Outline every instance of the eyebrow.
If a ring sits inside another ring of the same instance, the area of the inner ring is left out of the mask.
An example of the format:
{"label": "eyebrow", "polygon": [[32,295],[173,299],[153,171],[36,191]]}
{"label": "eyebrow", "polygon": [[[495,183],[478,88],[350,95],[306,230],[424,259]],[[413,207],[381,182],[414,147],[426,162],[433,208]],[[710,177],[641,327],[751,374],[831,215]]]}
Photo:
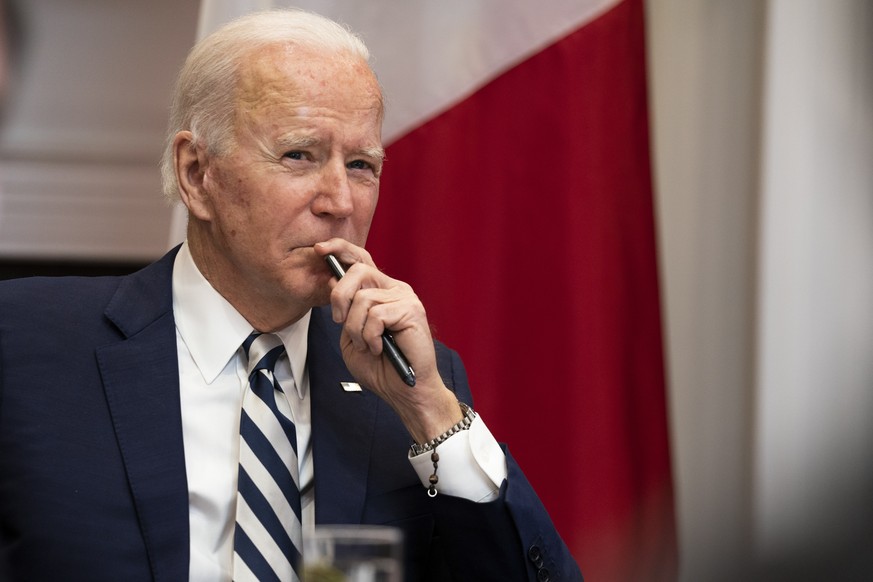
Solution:
{"label": "eyebrow", "polygon": [[378,160],[381,164],[385,159],[385,152],[384,148],[380,147],[365,147],[358,151],[365,156]]}
{"label": "eyebrow", "polygon": [[277,140],[277,145],[281,148],[302,148],[311,147],[317,145],[320,141],[317,137],[311,136],[289,135],[291,136],[285,136]]}

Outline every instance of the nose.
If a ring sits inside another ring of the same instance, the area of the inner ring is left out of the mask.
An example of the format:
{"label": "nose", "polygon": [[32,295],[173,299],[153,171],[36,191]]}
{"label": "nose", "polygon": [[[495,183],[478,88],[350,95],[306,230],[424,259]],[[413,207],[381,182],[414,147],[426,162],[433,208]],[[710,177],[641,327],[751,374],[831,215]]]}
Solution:
{"label": "nose", "polygon": [[353,210],[353,200],[351,183],[344,163],[340,161],[335,162],[331,161],[323,166],[320,171],[316,187],[316,193],[312,203],[312,212],[318,216],[340,218],[345,218],[351,215]]}

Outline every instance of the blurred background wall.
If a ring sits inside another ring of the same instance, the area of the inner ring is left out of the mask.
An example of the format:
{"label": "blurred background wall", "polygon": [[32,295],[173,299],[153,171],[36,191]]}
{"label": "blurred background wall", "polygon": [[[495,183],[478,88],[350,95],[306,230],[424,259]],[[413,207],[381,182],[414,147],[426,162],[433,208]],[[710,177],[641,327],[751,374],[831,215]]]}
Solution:
{"label": "blurred background wall", "polygon": [[29,0],[12,2],[23,37],[18,54],[14,56],[0,139],[0,257],[18,258],[118,261],[147,261],[165,252],[169,212],[159,196],[160,182],[155,167],[160,155],[169,102],[169,88],[194,38],[199,2],[159,0],[146,3],[116,2],[109,0]]}
{"label": "blurred background wall", "polygon": [[757,563],[763,577],[774,571],[804,579],[840,579],[834,568],[851,580],[871,574],[871,502],[873,498],[873,376],[870,355],[873,344],[873,42],[873,4],[864,0],[738,0],[655,0],[648,3],[650,71],[657,201],[659,212],[673,442],[683,573],[686,579],[707,579],[721,565]]}
{"label": "blurred background wall", "polygon": [[[826,579],[838,571],[848,580],[871,572],[873,494],[873,218],[873,3],[866,0],[650,0],[647,4],[652,145],[659,234],[672,441],[682,580],[714,580],[749,573]],[[197,32],[199,1],[28,0],[17,4],[25,40],[13,61],[0,134],[0,277],[42,272],[104,272],[129,270],[163,253],[169,237],[171,212],[160,199],[157,169],[171,82]]]}

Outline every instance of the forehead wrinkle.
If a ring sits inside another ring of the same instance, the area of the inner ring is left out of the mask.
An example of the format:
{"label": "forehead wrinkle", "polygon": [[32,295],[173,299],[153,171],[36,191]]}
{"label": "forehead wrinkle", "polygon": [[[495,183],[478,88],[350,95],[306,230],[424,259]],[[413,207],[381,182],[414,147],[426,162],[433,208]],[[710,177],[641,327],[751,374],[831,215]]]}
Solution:
{"label": "forehead wrinkle", "polygon": [[[294,103],[302,105],[349,90],[355,84],[362,103],[358,110],[376,109],[381,120],[384,113],[384,103],[381,87],[368,63],[356,55],[344,53],[326,54],[290,42],[266,46],[248,53],[240,69],[237,81],[237,103],[244,109],[252,110],[261,108],[262,104],[272,106],[281,103]],[[335,85],[323,77],[324,73],[343,76],[350,75],[345,81]],[[303,79],[316,80],[321,75],[320,83],[299,83]]]}
{"label": "forehead wrinkle", "polygon": [[[365,61],[346,55],[312,55],[299,47],[275,45],[252,51],[241,68],[237,83],[237,105],[236,130],[247,133],[255,129],[250,122],[259,125],[258,118],[262,120],[296,118],[300,123],[298,130],[274,137],[272,146],[262,142],[262,147],[310,147],[323,143],[323,136],[306,133],[307,118],[316,118],[326,114],[331,117],[336,106],[356,119],[363,120],[375,113],[380,130],[384,111],[381,90],[373,73]],[[362,143],[358,152],[380,160],[385,157],[378,138],[374,144]],[[270,140],[268,135],[261,135],[258,141]]]}
{"label": "forehead wrinkle", "polygon": [[298,108],[304,106],[306,98],[299,84],[289,77],[282,63],[270,52],[252,52],[249,56],[245,64],[241,69],[236,88],[236,106],[238,114],[237,123],[243,123],[245,119],[279,108]]}

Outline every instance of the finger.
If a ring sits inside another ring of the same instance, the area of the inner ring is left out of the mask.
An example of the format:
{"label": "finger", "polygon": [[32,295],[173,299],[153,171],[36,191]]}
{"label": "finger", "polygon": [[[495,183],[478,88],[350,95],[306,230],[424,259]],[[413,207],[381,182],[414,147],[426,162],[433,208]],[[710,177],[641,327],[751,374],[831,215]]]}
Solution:
{"label": "finger", "polygon": [[411,293],[411,287],[405,283],[391,278],[386,275],[373,266],[362,263],[356,263],[347,268],[344,278],[336,284],[331,291],[331,305],[334,321],[343,322],[347,320],[349,310],[353,304],[357,300],[357,296],[361,291],[369,289],[382,289],[389,290],[394,289],[401,293],[406,292]]}
{"label": "finger", "polygon": [[408,300],[398,301],[374,304],[368,311],[362,332],[362,337],[372,353],[378,355],[383,351],[384,347],[382,336],[385,331],[390,331],[395,334],[399,334],[406,330],[417,312],[416,305]]}
{"label": "finger", "polygon": [[388,331],[398,336],[414,328],[426,326],[426,316],[422,305],[418,297],[408,288],[396,288],[368,293],[373,299],[372,304],[367,311],[362,330],[362,338],[371,348],[374,353],[380,353],[384,347],[380,339],[383,332]]}
{"label": "finger", "polygon": [[381,302],[392,300],[384,290],[374,289],[366,290],[357,290],[352,300],[348,305],[344,320],[344,325],[355,347],[360,350],[369,349],[377,354],[381,348],[375,341],[375,337],[380,336],[385,326],[380,324],[378,319],[370,322],[370,311]]}
{"label": "finger", "polygon": [[349,268],[342,280],[336,282],[331,290],[330,297],[332,316],[335,322],[339,323],[343,323],[347,321],[349,311],[355,299],[356,294],[364,287],[364,274],[360,271],[366,266],[362,266],[355,269]]}

